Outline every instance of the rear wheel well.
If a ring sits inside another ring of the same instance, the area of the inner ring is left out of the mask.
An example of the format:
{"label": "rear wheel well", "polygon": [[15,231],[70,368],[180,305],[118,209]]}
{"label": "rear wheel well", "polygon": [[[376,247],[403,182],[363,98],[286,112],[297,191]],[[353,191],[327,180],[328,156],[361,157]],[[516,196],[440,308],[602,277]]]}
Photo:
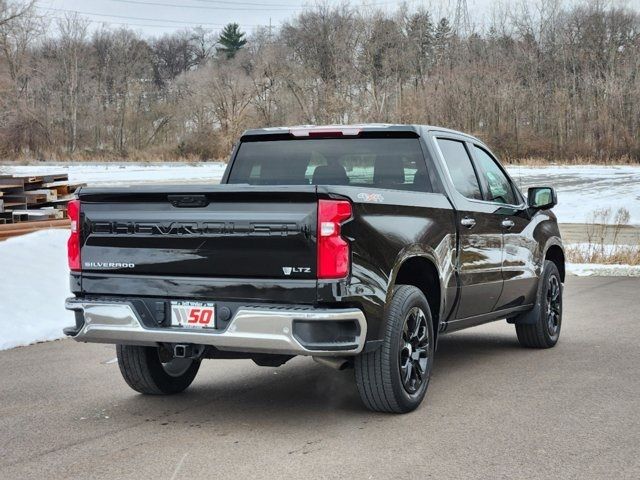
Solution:
{"label": "rear wheel well", "polygon": [[565,257],[562,248],[556,245],[550,246],[545,255],[545,259],[553,262],[557,267],[560,274],[561,280],[563,283],[565,280]]}
{"label": "rear wheel well", "polygon": [[401,266],[396,276],[395,285],[411,285],[420,289],[425,296],[429,304],[434,325],[434,335],[437,335],[441,302],[441,292],[439,276],[437,269],[431,261],[422,257],[413,257],[406,260]]}

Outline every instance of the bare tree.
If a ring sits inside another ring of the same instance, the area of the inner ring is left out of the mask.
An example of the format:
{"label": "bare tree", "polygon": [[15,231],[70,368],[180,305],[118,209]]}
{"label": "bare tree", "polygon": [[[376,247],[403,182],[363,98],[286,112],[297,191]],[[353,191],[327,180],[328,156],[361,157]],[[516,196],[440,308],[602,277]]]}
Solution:
{"label": "bare tree", "polygon": [[31,0],[25,3],[12,2],[7,0],[0,0],[0,27],[32,12],[35,4],[35,0]]}
{"label": "bare tree", "polygon": [[72,14],[57,22],[60,35],[56,55],[61,68],[61,81],[63,85],[63,110],[65,114],[67,126],[67,145],[69,153],[74,153],[77,147],[78,125],[78,111],[84,71],[86,67],[84,62],[87,57],[87,50],[86,46],[88,21],[81,18],[76,14]]}
{"label": "bare tree", "polygon": [[77,158],[88,155],[138,158],[143,156],[219,158],[225,156],[242,129],[263,125],[375,121],[431,123],[467,130],[490,141],[502,156],[516,160],[530,155],[549,159],[640,160],[640,13],[605,2],[582,0],[566,4],[559,0],[519,0],[495,9],[486,29],[464,33],[454,31],[452,19],[434,11],[404,5],[392,12],[323,4],[305,10],[277,29],[259,29],[247,37],[247,44],[231,59],[214,58],[217,33],[202,29],[183,30],[150,40],[129,29],[100,28],[90,33],[85,19],[70,16],[48,27],[29,3],[0,1],[0,155],[43,155]]}

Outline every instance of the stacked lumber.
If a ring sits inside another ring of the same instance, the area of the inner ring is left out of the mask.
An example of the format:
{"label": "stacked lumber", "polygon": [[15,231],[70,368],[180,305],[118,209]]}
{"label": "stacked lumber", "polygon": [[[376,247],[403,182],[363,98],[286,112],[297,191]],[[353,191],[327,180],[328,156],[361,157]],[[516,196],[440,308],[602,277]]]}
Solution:
{"label": "stacked lumber", "polygon": [[0,241],[16,236],[21,235],[42,229],[62,229],[69,228],[71,222],[67,219],[63,219],[59,220],[39,221],[30,221],[13,224],[6,224],[0,225]]}
{"label": "stacked lumber", "polygon": [[47,175],[0,175],[0,241],[13,236],[44,228],[68,228],[69,224],[67,217],[67,202],[72,199],[76,189],[85,184],[70,183],[67,174],[51,174]]}

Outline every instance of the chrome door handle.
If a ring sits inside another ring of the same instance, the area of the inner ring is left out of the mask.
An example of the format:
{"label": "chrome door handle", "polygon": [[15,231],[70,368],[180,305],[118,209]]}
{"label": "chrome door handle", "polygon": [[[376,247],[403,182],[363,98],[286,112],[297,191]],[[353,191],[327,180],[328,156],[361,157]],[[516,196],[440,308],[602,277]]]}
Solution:
{"label": "chrome door handle", "polygon": [[511,220],[510,220],[506,219],[508,220],[503,220],[501,223],[502,227],[506,228],[507,229],[511,229],[516,224]]}
{"label": "chrome door handle", "polygon": [[476,223],[475,219],[469,217],[465,217],[462,219],[461,220],[460,224],[468,228],[473,228],[476,224]]}

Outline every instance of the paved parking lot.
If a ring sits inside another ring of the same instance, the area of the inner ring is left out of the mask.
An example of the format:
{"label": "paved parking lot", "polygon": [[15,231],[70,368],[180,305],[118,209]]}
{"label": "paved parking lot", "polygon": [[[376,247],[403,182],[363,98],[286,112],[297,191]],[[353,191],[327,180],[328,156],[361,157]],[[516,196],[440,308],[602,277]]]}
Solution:
{"label": "paved parking lot", "polygon": [[66,340],[0,352],[0,478],[128,478],[181,479],[210,478],[512,478],[640,478],[640,278],[572,278],[566,284],[563,333],[558,347],[544,352],[519,348],[513,327],[503,321],[443,337],[437,354],[433,379],[424,404],[416,412],[402,416],[369,413],[361,406],[350,371],[336,372],[301,357],[277,369],[257,367],[249,361],[206,361],[192,387],[182,395],[161,398],[135,395],[120,377],[113,346],[80,344]]}

